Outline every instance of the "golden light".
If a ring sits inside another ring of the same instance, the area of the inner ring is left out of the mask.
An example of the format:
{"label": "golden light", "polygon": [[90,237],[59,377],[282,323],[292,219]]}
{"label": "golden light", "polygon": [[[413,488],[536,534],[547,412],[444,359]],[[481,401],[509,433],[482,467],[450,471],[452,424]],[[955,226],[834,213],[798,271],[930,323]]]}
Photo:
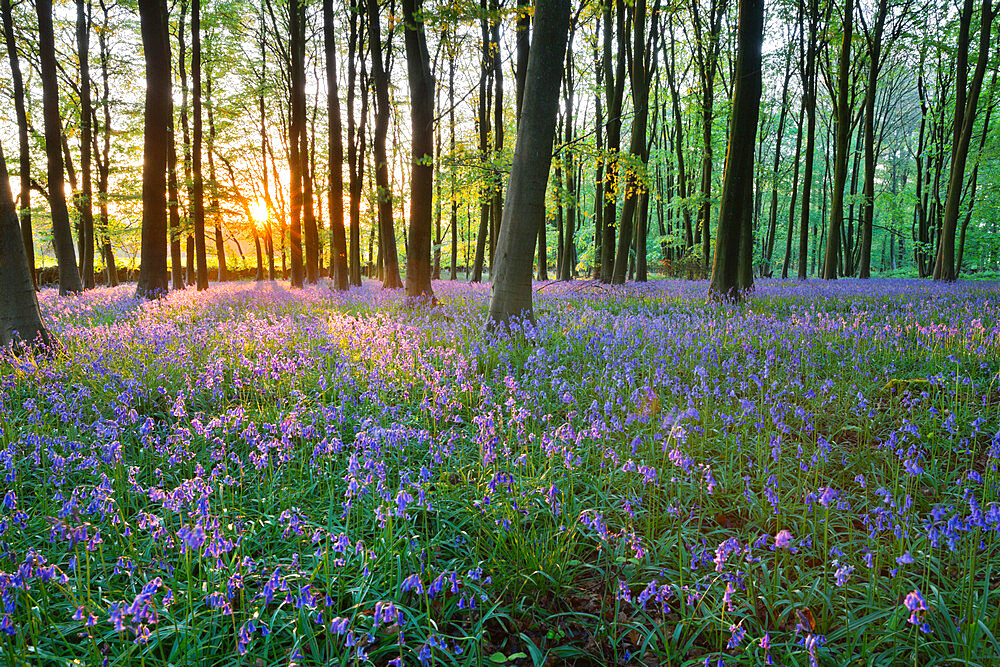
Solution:
{"label": "golden light", "polygon": [[255,223],[259,226],[263,225],[267,220],[269,216],[267,206],[265,202],[257,199],[250,207],[250,213]]}

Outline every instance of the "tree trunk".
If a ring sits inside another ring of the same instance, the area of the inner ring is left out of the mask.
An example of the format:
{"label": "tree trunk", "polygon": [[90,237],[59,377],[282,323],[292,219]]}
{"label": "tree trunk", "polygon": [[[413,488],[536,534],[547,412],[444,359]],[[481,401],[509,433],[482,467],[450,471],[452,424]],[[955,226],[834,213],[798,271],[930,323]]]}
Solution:
{"label": "tree trunk", "polygon": [[[449,167],[449,176],[451,215],[450,223],[451,227],[451,260],[450,279],[454,281],[458,278],[457,268],[458,258],[458,219],[457,215],[458,203],[456,192],[455,165]],[[455,91],[455,44],[449,40],[449,86],[448,90],[449,108],[449,143],[451,160],[455,159],[456,151],[455,128],[455,101],[454,97]]]}
{"label": "tree trunk", "polygon": [[602,215],[603,229],[601,243],[601,281],[607,283],[612,281],[615,262],[615,222],[617,217],[618,153],[621,144],[622,112],[624,93],[626,58],[628,35],[626,24],[626,4],[621,0],[615,0],[617,35],[617,62],[613,72],[611,61],[612,27],[611,0],[603,7],[604,29],[603,39],[604,43],[603,65],[607,103],[605,180],[604,193],[604,209]]}
{"label": "tree trunk", "polygon": [[709,292],[714,299],[737,302],[753,286],[740,279],[741,246],[752,243],[752,237],[747,238],[746,229],[752,222],[752,216],[748,212],[753,190],[755,149],[762,82],[761,69],[761,52],[763,36],[763,0],[740,0],[739,11],[737,62],[732,114],[724,174],[714,261]]}
{"label": "tree trunk", "polygon": [[192,54],[193,121],[191,206],[193,215],[197,274],[197,289],[200,291],[208,288],[208,277],[205,236],[204,185],[202,171],[202,149],[203,141],[202,118],[202,97],[201,74],[202,65],[201,40],[200,0],[192,0],[191,10]]}
{"label": "tree trunk", "polygon": [[144,155],[142,197],[143,204],[140,265],[136,296],[148,299],[159,298],[168,292],[167,254],[167,223],[166,174],[171,121],[173,110],[172,100],[168,22],[166,0],[140,3],[140,18],[145,65],[146,91],[144,122]]}
{"label": "tree trunk", "polygon": [[80,78],[80,149],[81,187],[78,204],[81,215],[80,224],[80,235],[83,242],[80,263],[84,288],[94,288],[94,244],[93,197],[91,162],[92,156],[92,119],[91,82],[89,66],[90,4],[88,0],[76,0],[77,10],[77,35]]}
{"label": "tree trunk", "polygon": [[26,110],[26,98],[13,29],[13,20],[10,0],[0,0],[0,11],[2,15],[4,34],[11,72],[12,93],[17,121],[19,142],[19,211],[20,231],[30,277],[35,282],[35,258],[31,212],[31,169],[29,131]]}
{"label": "tree trunk", "polygon": [[711,252],[711,200],[713,161],[712,137],[713,133],[715,79],[718,69],[718,60],[720,52],[720,37],[722,21],[726,8],[726,0],[712,0],[709,9],[707,34],[703,34],[703,28],[699,10],[700,0],[692,0],[691,4],[692,10],[696,52],[695,60],[698,67],[702,99],[701,113],[702,145],[700,196],[701,201],[698,213],[698,222],[702,246],[703,271],[708,272]]}
{"label": "tree trunk", "polygon": [[48,345],[52,340],[42,322],[31,272],[24,249],[20,227],[9,183],[9,176],[3,152],[0,145],[0,282],[4,287],[0,292],[0,348],[13,344],[16,352],[26,344]]}
{"label": "tree trunk", "polygon": [[516,95],[516,104],[515,113],[516,121],[519,125],[530,49],[531,5],[530,0],[517,0],[516,35],[515,49],[516,55],[515,87]]}
{"label": "tree trunk", "polygon": [[572,46],[574,26],[567,41],[564,81],[564,102],[565,146],[563,150],[563,166],[565,185],[563,202],[565,206],[565,232],[563,241],[561,271],[558,278],[563,281],[571,281],[573,276],[577,203],[576,187],[576,171],[572,146],[574,139],[573,125],[575,108],[574,103],[573,55]]}
{"label": "tree trunk", "polygon": [[491,46],[491,41],[487,16],[487,0],[480,0],[480,26],[482,55],[480,78],[478,84],[477,124],[480,158],[485,170],[479,190],[480,220],[471,282],[481,282],[485,258],[487,241],[490,243],[491,265],[495,248],[490,227],[490,204],[493,192],[492,171],[488,166],[489,156],[490,119],[492,87],[491,78],[494,72],[493,60],[494,56]]}
{"label": "tree trunk", "polygon": [[545,195],[551,161],[551,153],[569,23],[569,0],[537,0],[535,7],[534,33],[529,58],[521,118],[498,240],[497,265],[493,275],[489,312],[492,325],[508,326],[512,319],[523,317],[533,322],[531,282],[532,248],[538,227],[545,218]]}
{"label": "tree trunk", "polygon": [[434,298],[431,283],[431,260],[433,201],[434,104],[435,84],[430,69],[430,57],[426,45],[421,0],[403,0],[404,39],[410,95],[411,135],[411,161],[409,227],[409,244],[406,273],[406,296],[411,297]]}
{"label": "tree trunk", "polygon": [[764,254],[764,263],[767,273],[772,272],[770,267],[772,259],[777,227],[778,203],[778,183],[781,164],[781,148],[788,108],[788,90],[791,74],[792,45],[788,44],[787,49],[785,68],[785,74],[783,80],[781,98],[781,107],[775,142],[775,151],[772,172],[772,181],[770,194],[768,231]]}
{"label": "tree trunk", "polygon": [[335,289],[342,291],[348,289],[348,272],[343,200],[343,146],[341,116],[338,88],[336,64],[336,50],[333,0],[323,0],[324,39],[328,93],[327,97],[329,125],[329,178],[328,207],[330,214],[330,266],[331,276]]}
{"label": "tree trunk", "polygon": [[209,128],[209,137],[207,149],[209,170],[209,185],[211,194],[210,207],[214,224],[214,238],[218,268],[217,281],[222,282],[228,279],[225,247],[222,230],[222,213],[219,198],[219,188],[217,174],[215,166],[215,145],[216,129],[214,115],[214,106],[212,100],[212,74],[209,66],[206,71],[205,99],[206,103]]}
{"label": "tree trunk", "polygon": [[[992,22],[997,14],[991,8],[991,0],[982,0],[979,51],[975,70],[962,109],[956,103],[955,118],[957,140],[952,144],[952,159],[946,200],[934,273],[934,280],[954,281],[957,277],[954,260],[956,231],[965,181],[965,172],[978,104],[989,56]],[[962,26],[960,31],[958,72],[966,68],[971,18],[973,7],[972,0],[966,0],[961,17]]]}
{"label": "tree trunk", "polygon": [[35,4],[39,28],[38,45],[40,57],[43,99],[44,130],[47,159],[48,190],[53,228],[53,244],[58,264],[60,295],[66,295],[81,292],[83,287],[77,264],[64,189],[64,165],[61,150],[61,112],[59,102],[57,70],[53,29],[52,0],[38,0]]}
{"label": "tree trunk", "polygon": [[659,2],[654,0],[653,13],[654,21],[651,29],[650,44],[646,44],[646,0],[635,0],[634,7],[632,61],[630,69],[634,116],[632,122],[630,142],[630,152],[635,162],[626,172],[625,196],[622,210],[620,230],[612,277],[612,284],[624,284],[628,267],[629,251],[634,241],[635,217],[639,200],[646,186],[643,182],[645,167],[648,157],[647,129],[649,114],[649,88],[651,81],[650,59],[656,48],[656,30]]}
{"label": "tree trunk", "polygon": [[356,125],[354,104],[356,92],[358,52],[364,40],[363,36],[365,13],[360,5],[352,2],[350,14],[350,28],[348,42],[348,91],[347,95],[348,129],[349,205],[349,262],[350,284],[361,286],[360,217],[360,204],[364,171],[364,161],[368,98],[366,77],[362,68],[362,98],[360,126]]}
{"label": "tree trunk", "polygon": [[[368,29],[373,77],[376,96],[376,116],[374,132],[375,170],[378,205],[378,216],[381,239],[380,245],[384,262],[383,289],[397,289],[403,287],[399,272],[398,255],[393,220],[393,201],[389,183],[388,162],[386,151],[386,140],[390,118],[389,79],[383,54],[378,0],[368,0]],[[385,52],[391,52],[391,34],[386,41]]]}
{"label": "tree trunk", "polygon": [[828,280],[837,278],[840,261],[841,242],[844,214],[844,194],[848,173],[848,155],[850,147],[850,137],[852,125],[852,111],[849,105],[849,98],[851,54],[851,41],[853,37],[853,19],[854,7],[853,0],[845,0],[844,10],[842,42],[837,79],[837,97],[834,109],[834,118],[836,126],[836,140],[834,155],[831,213],[826,242],[826,246],[822,277]]}
{"label": "tree trunk", "polygon": [[[101,104],[103,119],[102,135],[103,139],[103,149],[95,152],[99,159],[98,182],[98,189],[100,213],[100,225],[102,236],[102,254],[105,264],[108,286],[118,286],[117,269],[113,249],[110,242],[109,227],[108,196],[112,129],[111,125],[110,98],[109,50],[107,44],[106,31],[102,29],[98,35],[102,76],[102,97]],[[107,26],[109,22],[109,11],[105,0],[100,0],[104,20],[103,25]]]}
{"label": "tree trunk", "polygon": [[802,280],[806,279],[808,273],[809,227],[811,219],[811,195],[813,176],[815,145],[816,107],[816,46],[818,26],[816,0],[809,0],[809,33],[806,49],[803,79],[803,104],[806,116],[805,159],[802,194],[799,243],[798,278]]}
{"label": "tree trunk", "polygon": [[888,5],[888,0],[879,0],[876,10],[876,15],[871,36],[867,36],[869,66],[864,105],[864,176],[859,267],[859,278],[865,279],[870,278],[871,250],[874,223],[875,173],[876,168],[874,118],[878,79],[882,61],[881,57],[884,28]]}
{"label": "tree trunk", "polygon": [[173,118],[173,113],[169,119],[167,167],[168,171],[169,215],[169,235],[170,269],[172,288],[176,290],[185,289],[184,272],[181,255],[180,238],[179,193],[177,174],[177,156]]}

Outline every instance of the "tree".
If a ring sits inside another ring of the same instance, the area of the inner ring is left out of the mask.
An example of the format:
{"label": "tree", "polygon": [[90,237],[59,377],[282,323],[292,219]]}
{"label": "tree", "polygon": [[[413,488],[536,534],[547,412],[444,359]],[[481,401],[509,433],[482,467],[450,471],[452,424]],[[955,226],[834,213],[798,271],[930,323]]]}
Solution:
{"label": "tree", "polygon": [[193,108],[191,205],[194,224],[194,235],[197,269],[197,289],[200,291],[208,288],[208,276],[205,237],[205,222],[204,189],[202,166],[203,132],[202,113],[202,77],[201,18],[201,0],[191,0],[192,66],[192,104]]}
{"label": "tree", "polygon": [[20,234],[20,227],[9,182],[9,176],[3,152],[0,145],[0,285],[4,285],[0,292],[0,346],[14,345],[16,350],[27,344],[47,345],[52,341],[42,322],[31,272]]}
{"label": "tree", "polygon": [[381,39],[380,14],[378,0],[367,0],[368,14],[368,32],[376,100],[376,113],[374,133],[375,174],[378,204],[378,220],[383,261],[383,289],[397,289],[403,286],[399,274],[399,266],[393,219],[392,193],[390,188],[386,142],[390,116],[389,81],[387,61],[391,50],[391,35],[387,37],[384,57]]}
{"label": "tree", "polygon": [[836,142],[834,156],[834,167],[832,193],[832,208],[827,236],[822,275],[824,279],[836,279],[839,271],[842,229],[844,216],[844,193],[847,177],[850,136],[853,123],[853,116],[849,101],[851,53],[851,43],[853,36],[853,19],[854,9],[853,0],[845,0],[842,34],[842,45],[840,54],[836,87],[836,103],[834,107],[834,117],[836,129]]}
{"label": "tree", "polygon": [[713,141],[715,80],[717,72],[721,47],[720,32],[728,0],[710,0],[707,17],[707,25],[703,25],[701,0],[691,0],[691,5],[695,39],[695,61],[698,69],[701,92],[701,114],[702,136],[700,205],[698,212],[698,230],[700,234],[704,271],[708,271],[710,258],[711,238],[711,202],[713,163]]}
{"label": "tree", "polygon": [[[622,0],[614,0],[617,31],[613,30],[612,17],[612,1],[608,0],[607,4],[603,5],[603,59],[602,64],[607,106],[605,147],[607,156],[604,162],[603,200],[601,247],[601,282],[611,283],[615,261],[615,222],[617,215],[616,199],[618,175],[618,153],[621,141],[622,113],[624,94],[627,41],[626,6]],[[617,63],[612,68],[612,35],[617,32]]]}
{"label": "tree", "polygon": [[335,288],[342,291],[348,288],[348,267],[343,202],[343,146],[341,116],[336,67],[336,51],[333,0],[323,0],[324,41],[328,92],[327,96],[329,128],[329,141],[328,145],[329,161],[328,208],[330,215],[330,272]]}
{"label": "tree", "polygon": [[[103,120],[101,131],[103,141],[102,148],[94,151],[98,169],[98,193],[100,217],[100,226],[102,237],[102,248],[101,252],[105,265],[108,284],[112,286],[118,286],[117,267],[109,233],[109,213],[108,200],[112,130],[110,104],[110,78],[109,63],[110,55],[105,28],[98,33],[98,38],[102,78],[102,88],[101,105]],[[109,24],[109,8],[106,0],[100,0],[103,17],[103,27]]]}
{"label": "tree", "polygon": [[292,286],[301,288],[304,283],[304,274],[302,236],[303,170],[306,166],[306,156],[302,154],[302,137],[306,130],[305,66],[305,21],[304,6],[301,0],[292,0],[288,3],[289,23],[289,50],[290,108],[288,145],[289,151],[290,195],[290,226],[289,230],[290,250],[290,281]]}
{"label": "tree", "polygon": [[534,26],[527,69],[522,111],[497,243],[497,264],[492,280],[489,316],[493,325],[507,326],[514,318],[523,317],[533,322],[531,290],[532,258],[537,231],[545,216],[545,194],[552,157],[551,149],[554,136],[564,58],[569,26],[569,0],[536,0]]}
{"label": "tree", "polygon": [[0,0],[0,11],[2,15],[4,35],[7,47],[11,74],[12,92],[17,120],[19,143],[19,215],[21,234],[30,275],[35,280],[35,259],[31,212],[31,167],[29,133],[25,100],[25,93],[15,40],[10,0]]}
{"label": "tree", "polygon": [[739,0],[738,47],[732,112],[724,173],[714,260],[709,289],[709,294],[717,300],[738,301],[743,293],[752,288],[752,282],[740,281],[740,267],[741,255],[749,240],[745,230],[753,221],[749,213],[752,209],[755,146],[762,84],[761,65],[761,51],[763,39],[763,0]]}
{"label": "tree", "polygon": [[811,194],[812,190],[815,146],[817,74],[816,73],[817,46],[819,26],[819,17],[818,0],[807,0],[806,7],[808,14],[808,33],[804,54],[804,62],[800,62],[803,90],[802,103],[806,119],[805,154],[799,237],[798,279],[802,280],[806,279],[808,270],[809,226],[811,219]]}
{"label": "tree", "polygon": [[430,70],[430,58],[427,48],[420,0],[403,0],[404,35],[411,106],[411,197],[409,215],[409,250],[407,254],[406,293],[409,297],[434,297],[431,282],[431,237],[433,194],[434,106],[435,82]]}
{"label": "tree", "polygon": [[90,0],[76,0],[77,10],[77,34],[80,77],[80,150],[81,190],[78,203],[81,218],[79,224],[81,243],[80,271],[85,288],[94,288],[94,232],[92,199],[93,195],[91,162],[92,156],[92,121],[91,82],[89,66]]}
{"label": "tree", "polygon": [[[350,10],[350,26],[348,38],[348,83],[347,100],[348,122],[349,218],[349,261],[350,283],[356,286],[361,286],[360,217],[360,205],[362,193],[368,104],[368,84],[363,59],[358,57],[363,48],[364,38],[365,12],[359,3],[352,2]],[[360,122],[355,119],[355,101],[358,77],[357,66],[360,59],[362,66],[362,70],[360,75],[362,96]]]}
{"label": "tree", "polygon": [[[635,111],[632,126],[629,151],[635,162],[626,172],[626,183],[618,246],[615,257],[611,282],[615,284],[623,284],[625,280],[633,234],[638,203],[645,186],[642,180],[649,151],[646,134],[649,116],[649,90],[652,74],[651,59],[656,50],[657,24],[654,19],[648,44],[645,35],[646,13],[646,0],[635,0],[632,11],[633,21],[634,46],[631,52],[632,60],[630,69],[632,94]],[[658,15],[659,1],[654,0],[652,16]]]}
{"label": "tree", "polygon": [[39,30],[39,48],[43,94],[44,131],[47,159],[48,193],[53,226],[53,244],[58,264],[60,294],[64,295],[82,292],[83,286],[77,266],[64,189],[64,165],[61,150],[61,138],[62,134],[51,0],[38,0],[35,5]]}
{"label": "tree", "polygon": [[142,199],[143,203],[141,257],[136,295],[147,299],[158,298],[168,291],[167,252],[167,226],[166,171],[173,113],[170,62],[170,51],[166,0],[153,2],[141,2],[139,8],[143,48],[146,66],[146,91],[144,121],[144,153]]}
{"label": "tree", "polygon": [[956,232],[961,203],[964,194],[965,172],[982,85],[989,58],[992,23],[1000,9],[1000,4],[995,11],[991,6],[991,0],[982,0],[981,10],[979,52],[972,80],[968,86],[968,94],[963,97],[970,39],[970,27],[973,10],[973,0],[965,0],[961,16],[956,85],[957,100],[954,116],[954,137],[951,154],[951,171],[948,182],[947,197],[941,224],[934,274],[934,280],[953,281],[957,278],[954,263]]}

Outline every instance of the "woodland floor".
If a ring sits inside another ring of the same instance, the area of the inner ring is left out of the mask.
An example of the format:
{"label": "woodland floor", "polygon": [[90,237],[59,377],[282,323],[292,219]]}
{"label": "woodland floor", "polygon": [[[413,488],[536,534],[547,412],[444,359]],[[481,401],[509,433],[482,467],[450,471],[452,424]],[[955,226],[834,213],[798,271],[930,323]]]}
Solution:
{"label": "woodland floor", "polygon": [[371,282],[340,295],[324,284],[293,292],[282,284],[241,283],[176,293],[156,303],[135,301],[132,286],[93,290],[72,299],[42,291],[42,313],[63,346],[55,355],[0,359],[0,657],[7,664],[371,665],[749,664],[1000,664],[1000,505],[1000,285],[896,280],[766,282],[739,308],[706,303],[704,282],[658,282],[615,289],[586,282],[536,285],[537,326],[502,340],[484,332],[488,287],[435,281],[440,307],[414,306]]}

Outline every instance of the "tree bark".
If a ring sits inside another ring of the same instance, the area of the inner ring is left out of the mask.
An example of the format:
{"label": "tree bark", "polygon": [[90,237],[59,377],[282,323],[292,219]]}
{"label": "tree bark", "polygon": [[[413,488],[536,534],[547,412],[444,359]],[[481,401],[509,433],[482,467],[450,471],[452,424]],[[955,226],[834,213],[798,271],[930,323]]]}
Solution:
{"label": "tree bark", "polygon": [[842,44],[839,60],[837,82],[837,97],[834,112],[836,135],[834,154],[831,213],[827,236],[822,277],[828,280],[837,278],[840,263],[841,239],[844,215],[844,194],[847,176],[851,129],[853,124],[849,98],[851,54],[851,43],[853,36],[853,19],[854,7],[853,0],[845,0],[844,9]]}
{"label": "tree bark", "polygon": [[192,62],[191,66],[193,95],[193,118],[191,206],[193,215],[197,274],[197,289],[200,291],[208,288],[208,278],[205,231],[204,187],[202,171],[202,147],[203,143],[201,70],[202,70],[200,0],[191,0]]}
{"label": "tree bark", "polygon": [[[953,281],[957,278],[954,258],[957,223],[964,189],[966,164],[985,72],[989,59],[992,22],[997,13],[991,9],[991,0],[982,0],[981,12],[979,50],[976,66],[962,108],[956,101],[955,120],[957,141],[953,142],[951,168],[934,272],[934,280]],[[966,66],[970,38],[968,25],[971,21],[973,6],[972,0],[966,0],[961,19],[958,72],[962,72]]]}
{"label": "tree bark", "polygon": [[406,273],[406,296],[433,298],[431,280],[432,210],[433,202],[434,102],[435,84],[430,69],[430,57],[427,49],[421,0],[403,0],[404,39],[410,95],[411,135],[411,163],[409,225],[409,244]]}
{"label": "tree bark", "polygon": [[[376,98],[376,115],[374,132],[375,172],[378,203],[378,217],[381,236],[380,243],[384,263],[383,282],[383,289],[398,289],[403,287],[400,277],[397,249],[393,220],[393,200],[389,182],[388,161],[386,150],[386,141],[390,118],[389,79],[383,53],[381,37],[380,12],[378,0],[368,0],[368,30],[372,68]],[[387,37],[386,52],[391,51],[391,35]]]}
{"label": "tree bark", "polygon": [[365,136],[367,117],[368,99],[366,78],[362,68],[362,98],[360,126],[355,121],[355,105],[358,53],[364,41],[363,37],[365,14],[360,5],[352,2],[350,13],[350,28],[348,40],[348,90],[347,95],[348,129],[349,206],[349,262],[350,284],[361,286],[360,219],[360,204],[364,171]]}
{"label": "tree bark", "polygon": [[136,296],[148,299],[159,298],[168,292],[167,254],[167,223],[166,174],[171,121],[173,109],[171,83],[169,37],[166,0],[140,3],[140,18],[145,65],[146,91],[144,122],[144,155],[142,197],[143,204],[140,265]]}
{"label": "tree bark", "polygon": [[348,271],[343,199],[343,147],[342,128],[336,64],[337,57],[336,49],[333,0],[323,0],[324,39],[328,93],[327,97],[329,126],[329,142],[328,146],[329,160],[328,209],[330,213],[330,266],[331,276],[335,289],[343,291],[348,289]]}
{"label": "tree bark", "polygon": [[4,287],[0,292],[0,348],[13,344],[16,351],[33,344],[48,345],[52,340],[43,324],[36,297],[34,282],[24,249],[20,227],[9,182],[9,176],[3,152],[0,145],[0,282]]}
{"label": "tree bark", "polygon": [[51,0],[38,0],[35,4],[39,30],[39,48],[43,97],[44,130],[47,159],[48,190],[53,228],[53,244],[58,264],[60,295],[66,295],[82,292],[83,286],[77,265],[64,189],[64,165],[61,150],[61,122]]}
{"label": "tree bark", "polygon": [[0,14],[2,14],[4,36],[7,47],[11,75],[12,93],[17,121],[19,144],[19,209],[18,213],[22,241],[30,276],[34,284],[35,278],[35,258],[31,211],[31,166],[29,132],[26,110],[26,98],[13,29],[13,20],[10,0],[0,0]]}
{"label": "tree bark", "polygon": [[206,72],[205,98],[209,128],[209,137],[207,149],[209,172],[209,185],[211,194],[210,207],[214,224],[214,238],[218,268],[217,281],[222,282],[228,279],[225,247],[222,229],[222,214],[219,197],[219,184],[215,164],[215,146],[216,130],[214,114],[215,110],[212,98],[212,77],[211,68],[207,67]]}
{"label": "tree bark", "polygon": [[80,271],[85,288],[94,288],[94,233],[92,171],[91,167],[92,153],[92,121],[91,82],[89,66],[90,4],[88,0],[76,0],[77,10],[77,35],[80,78],[80,152],[81,188],[78,205],[81,214],[80,225],[80,235],[83,242],[80,263]]}
{"label": "tree bark", "polygon": [[[634,115],[631,128],[630,151],[634,162],[626,172],[626,184],[618,242],[611,283],[624,285],[631,247],[634,241],[635,217],[640,198],[645,188],[645,167],[648,157],[647,129],[649,114],[649,88],[651,81],[651,57],[656,49],[656,18],[651,28],[650,43],[646,44],[646,0],[635,0],[633,23],[634,44],[631,51],[632,61],[630,70]],[[652,15],[657,17],[659,2],[654,0]]]}
{"label": "tree bark", "polygon": [[[98,157],[98,187],[100,218],[100,225],[102,236],[102,254],[109,286],[118,286],[117,269],[113,249],[110,242],[108,200],[112,125],[111,127],[109,53],[106,36],[106,31],[102,29],[98,36],[102,76],[102,97],[101,104],[103,120],[101,131],[103,139],[103,148],[95,153]],[[109,11],[105,0],[100,0],[105,27],[109,22]]]}
{"label": "tree bark", "polygon": [[876,170],[874,116],[879,73],[882,63],[883,34],[888,5],[888,0],[879,0],[876,9],[876,14],[871,35],[867,35],[869,68],[864,103],[864,176],[861,231],[861,242],[859,264],[859,278],[865,279],[870,278],[871,251],[874,223],[875,174]]}
{"label": "tree bark", "polygon": [[507,326],[514,319],[522,317],[533,321],[531,282],[533,244],[537,230],[545,215],[545,195],[551,161],[551,153],[569,23],[569,0],[536,0],[534,32],[529,58],[523,102],[524,107],[518,131],[514,156],[498,239],[497,266],[493,274],[489,312],[490,319],[494,326]]}
{"label": "tree bark", "polygon": [[726,301],[737,301],[753,286],[740,279],[741,247],[753,242],[745,233],[753,218],[747,214],[753,190],[755,147],[762,82],[761,69],[761,50],[763,38],[763,0],[740,0],[739,10],[737,62],[732,114],[724,174],[714,261],[709,290],[710,297]]}
{"label": "tree bark", "polygon": [[818,0],[808,0],[809,22],[809,34],[805,54],[805,62],[803,70],[803,104],[806,116],[805,159],[803,174],[799,243],[798,278],[803,281],[808,275],[809,226],[811,221],[811,195],[813,176],[815,144],[817,78],[816,73],[816,47],[818,27],[817,9],[816,5]]}
{"label": "tree bark", "polygon": [[622,112],[624,93],[626,58],[628,35],[626,24],[626,6],[622,0],[615,0],[615,8],[617,32],[617,63],[613,70],[611,61],[612,27],[611,0],[603,8],[604,29],[603,36],[604,43],[603,64],[607,106],[605,175],[604,188],[604,209],[602,214],[601,265],[601,281],[609,284],[612,280],[615,262],[615,223],[617,218],[618,154],[621,144]]}

